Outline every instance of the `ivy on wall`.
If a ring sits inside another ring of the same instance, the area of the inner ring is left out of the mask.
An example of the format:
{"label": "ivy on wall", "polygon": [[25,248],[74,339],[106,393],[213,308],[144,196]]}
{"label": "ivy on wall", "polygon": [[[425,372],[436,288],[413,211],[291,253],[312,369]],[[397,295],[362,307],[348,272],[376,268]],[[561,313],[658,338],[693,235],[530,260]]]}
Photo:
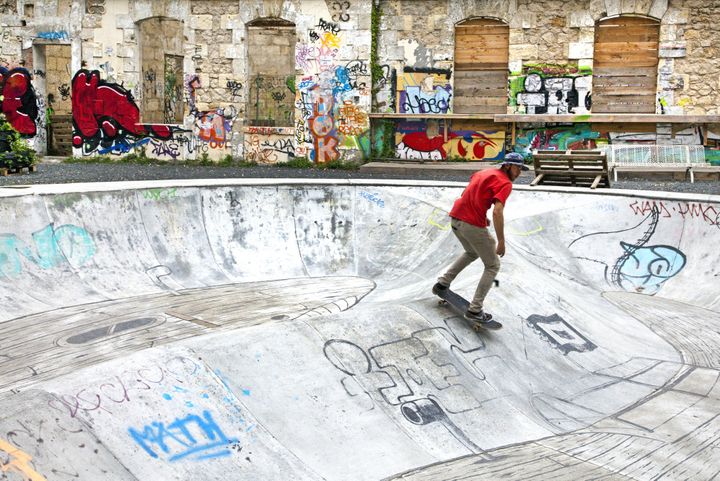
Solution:
{"label": "ivy on wall", "polygon": [[[371,111],[377,111],[376,96],[380,89],[380,81],[383,77],[383,69],[378,60],[380,25],[383,13],[380,0],[373,0],[371,15],[371,43],[370,56],[371,78],[371,103],[372,107]],[[371,158],[391,158],[396,157],[395,144],[395,121],[387,119],[371,119]]]}

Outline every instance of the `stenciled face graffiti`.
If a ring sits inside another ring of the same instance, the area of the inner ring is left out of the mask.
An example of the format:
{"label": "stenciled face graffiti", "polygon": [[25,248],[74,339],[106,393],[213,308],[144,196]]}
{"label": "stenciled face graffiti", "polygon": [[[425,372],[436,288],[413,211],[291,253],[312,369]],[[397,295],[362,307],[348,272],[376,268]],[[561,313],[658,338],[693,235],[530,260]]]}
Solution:
{"label": "stenciled face graffiti", "polygon": [[140,125],[140,112],[130,91],[119,85],[101,79],[99,70],[89,71],[84,69],[77,72],[72,82],[73,134],[73,147],[82,149],[85,154],[94,152],[100,148],[107,150],[112,148],[116,143],[125,144],[130,140],[135,141],[148,137],[166,140],[172,137],[172,129],[163,125]]}
{"label": "stenciled face graffiti", "polygon": [[18,131],[23,137],[34,137],[37,133],[37,123],[38,116],[37,97],[31,81],[31,76],[28,70],[20,67],[9,70],[0,66],[0,109],[14,129]]}

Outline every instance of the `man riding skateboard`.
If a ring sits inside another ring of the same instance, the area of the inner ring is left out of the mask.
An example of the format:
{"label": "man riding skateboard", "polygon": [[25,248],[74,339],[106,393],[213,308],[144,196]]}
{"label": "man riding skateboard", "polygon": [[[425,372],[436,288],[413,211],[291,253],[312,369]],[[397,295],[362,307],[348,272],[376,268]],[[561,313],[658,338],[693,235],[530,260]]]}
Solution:
{"label": "man riding skateboard", "polygon": [[[452,230],[465,250],[439,279],[432,289],[433,294],[440,295],[447,290],[452,282],[460,272],[478,258],[482,260],[484,269],[474,296],[464,316],[469,321],[483,323],[488,322],[493,316],[483,311],[483,302],[500,269],[500,258],[505,255],[504,219],[504,207],[512,190],[512,184],[523,170],[528,170],[520,154],[512,152],[507,154],[499,168],[479,171],[472,175],[469,183],[460,198],[456,200],[450,213]],[[493,206],[493,222],[497,239],[497,243],[488,230],[489,222],[486,213]]]}

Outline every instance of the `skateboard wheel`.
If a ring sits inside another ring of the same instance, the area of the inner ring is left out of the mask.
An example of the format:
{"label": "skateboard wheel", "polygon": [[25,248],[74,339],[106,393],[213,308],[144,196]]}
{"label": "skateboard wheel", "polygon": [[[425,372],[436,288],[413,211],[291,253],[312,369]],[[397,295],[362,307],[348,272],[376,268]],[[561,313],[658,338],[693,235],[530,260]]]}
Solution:
{"label": "skateboard wheel", "polygon": [[443,306],[448,304],[448,301],[444,300],[443,301],[442,299],[438,301],[438,305]]}

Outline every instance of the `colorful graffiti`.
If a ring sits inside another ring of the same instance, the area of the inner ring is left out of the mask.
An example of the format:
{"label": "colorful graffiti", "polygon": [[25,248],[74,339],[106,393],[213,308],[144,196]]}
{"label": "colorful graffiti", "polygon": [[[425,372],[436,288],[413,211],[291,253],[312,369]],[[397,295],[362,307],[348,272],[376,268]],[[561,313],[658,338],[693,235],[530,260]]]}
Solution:
{"label": "colorful graffiti", "polygon": [[451,75],[450,70],[423,68],[412,68],[406,67],[401,75],[397,77],[397,112],[402,113],[416,114],[423,113],[449,113],[451,108],[450,101],[452,97],[452,88],[449,82]]}
{"label": "colorful graffiti", "polygon": [[579,70],[576,66],[559,66],[525,65],[522,74],[510,78],[510,103],[517,113],[540,114],[582,114],[589,113],[592,105],[592,97],[591,93],[592,77],[591,73]]}
{"label": "colorful graffiti", "polygon": [[308,119],[309,125],[314,141],[314,155],[313,160],[320,163],[336,160],[339,156],[337,148],[338,141],[336,132],[334,126],[333,111],[334,101],[332,95],[324,95],[320,93],[317,100],[313,105],[314,109],[313,116]]}
{"label": "colorful graffiti", "polygon": [[396,134],[396,152],[399,158],[406,159],[445,160],[449,158],[463,158],[469,160],[483,160],[487,161],[498,160],[502,157],[504,151],[505,131],[497,131],[453,130],[448,131],[447,139],[441,134],[428,136],[428,123],[423,121],[407,121],[397,123]]}
{"label": "colorful graffiti", "polygon": [[571,126],[536,129],[520,130],[517,135],[514,150],[519,153],[525,156],[529,156],[534,149],[546,150],[568,150],[593,149],[609,143],[609,133],[596,131],[591,128],[590,124],[575,124]]}
{"label": "colorful graffiti", "polygon": [[38,106],[38,100],[31,81],[31,74],[27,69],[19,67],[8,70],[4,67],[0,67],[0,109],[14,129],[18,131],[23,137],[33,137],[37,134]]}
{"label": "colorful graffiti", "polygon": [[232,136],[232,128],[234,121],[237,117],[237,112],[233,106],[226,108],[218,108],[212,111],[199,113],[196,120],[197,134],[201,141],[208,143],[209,147],[213,149],[224,149]]}
{"label": "colorful graffiti", "polygon": [[140,111],[134,100],[132,93],[121,86],[101,79],[99,70],[91,71],[83,69],[76,73],[72,81],[73,139],[73,147],[83,149],[83,153],[91,153],[100,149],[112,149],[116,143],[127,144],[131,141],[146,137],[168,139],[172,137],[172,131],[167,125],[140,125]]}
{"label": "colorful graffiti", "polygon": [[370,72],[366,61],[358,59],[340,61],[339,57],[344,40],[343,34],[338,24],[320,19],[315,27],[309,31],[309,44],[298,44],[296,51],[296,63],[303,71],[303,75],[298,78],[295,105],[297,120],[295,126],[296,155],[306,155],[315,162],[322,163],[340,159],[344,153],[353,150],[362,152],[363,156],[369,155],[369,121],[366,108],[360,99],[365,98],[369,103]]}

